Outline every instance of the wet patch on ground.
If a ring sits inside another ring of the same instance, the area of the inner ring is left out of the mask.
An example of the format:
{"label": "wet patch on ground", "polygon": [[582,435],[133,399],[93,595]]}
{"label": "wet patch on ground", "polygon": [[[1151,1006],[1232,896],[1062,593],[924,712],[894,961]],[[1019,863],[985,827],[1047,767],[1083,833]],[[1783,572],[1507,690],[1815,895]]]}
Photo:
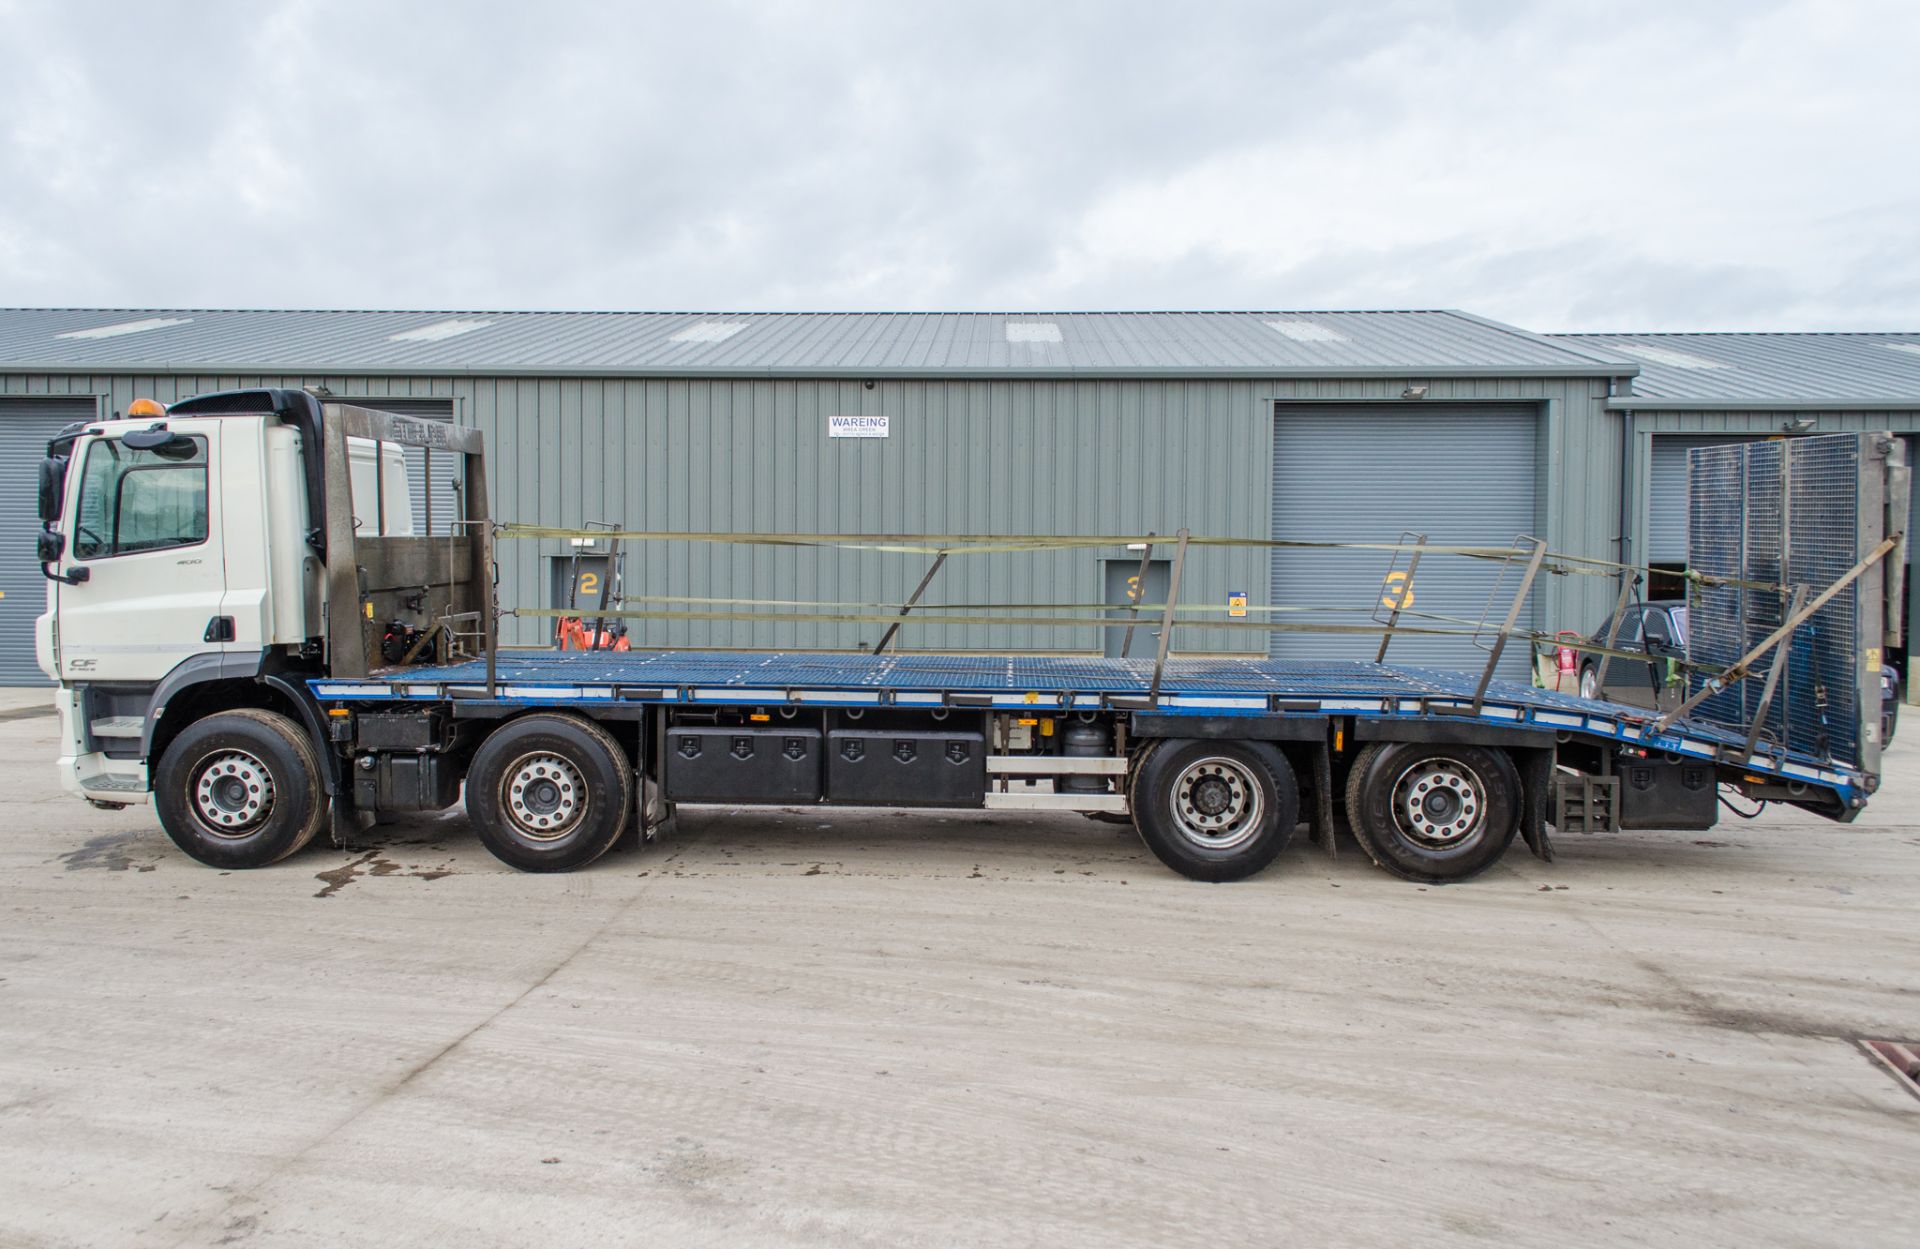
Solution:
{"label": "wet patch on ground", "polygon": [[78,848],[57,857],[68,871],[88,869],[149,872],[154,871],[165,849],[151,837],[129,831],[101,835],[90,839]]}
{"label": "wet patch on ground", "polygon": [[451,866],[425,867],[415,864],[403,864],[384,857],[382,851],[373,850],[332,869],[315,873],[316,879],[322,881],[324,887],[313,896],[320,898],[330,897],[354,881],[365,876],[379,877],[400,876],[431,881],[458,874]]}

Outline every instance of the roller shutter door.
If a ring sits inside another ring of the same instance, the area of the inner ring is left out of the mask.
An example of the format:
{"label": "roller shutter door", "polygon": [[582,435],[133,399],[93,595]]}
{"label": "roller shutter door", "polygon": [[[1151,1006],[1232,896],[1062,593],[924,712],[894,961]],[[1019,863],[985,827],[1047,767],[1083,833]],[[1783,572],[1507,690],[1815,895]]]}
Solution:
{"label": "roller shutter door", "polygon": [[[1509,546],[1517,535],[1536,533],[1536,409],[1520,406],[1296,407],[1282,404],[1275,411],[1272,524],[1276,539],[1394,543],[1405,529],[1426,534],[1433,545]],[[1276,621],[1367,624],[1368,610],[1380,600],[1391,553],[1368,551],[1281,550],[1272,553],[1270,601],[1279,607],[1359,609],[1338,614],[1279,613]],[[1434,554],[1423,561],[1415,578],[1413,610],[1477,621],[1484,615],[1499,565]],[[1275,631],[1269,648],[1273,657],[1295,659],[1373,659],[1378,637]],[[1391,644],[1389,662],[1472,669],[1483,666],[1486,655],[1467,638],[1400,636]],[[1500,675],[1513,680],[1528,680],[1526,646],[1510,646]]]}
{"label": "roller shutter door", "polygon": [[1688,451],[1697,448],[1752,441],[1748,438],[1717,436],[1676,435],[1654,435],[1651,456],[1648,535],[1646,562],[1685,564],[1688,558]]}
{"label": "roller shutter door", "polygon": [[39,466],[45,455],[45,443],[67,425],[99,416],[96,401],[89,397],[0,397],[0,536],[0,593],[0,686],[50,685],[37,665],[34,652],[34,621],[45,609],[45,580],[34,557],[34,537],[39,529],[37,503]]}
{"label": "roller shutter door", "polygon": [[[437,536],[451,533],[451,522],[462,514],[456,482],[460,481],[461,457],[451,453],[408,447],[404,449],[410,485],[414,533],[418,535],[428,535],[427,493],[419,489],[431,460],[432,535]],[[383,398],[355,398],[342,396],[339,401],[415,418],[451,422],[453,418],[453,399]]]}

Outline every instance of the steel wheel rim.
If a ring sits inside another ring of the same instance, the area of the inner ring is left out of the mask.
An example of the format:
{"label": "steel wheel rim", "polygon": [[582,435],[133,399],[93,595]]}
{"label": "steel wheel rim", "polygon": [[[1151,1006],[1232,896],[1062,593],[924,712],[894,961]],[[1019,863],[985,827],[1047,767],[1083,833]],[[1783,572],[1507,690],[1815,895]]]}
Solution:
{"label": "steel wheel rim", "polygon": [[1189,842],[1207,851],[1233,850],[1256,836],[1262,824],[1264,800],[1259,782],[1247,765],[1237,760],[1219,756],[1200,759],[1188,764],[1175,778],[1168,805],[1175,829]]}
{"label": "steel wheel rim", "polygon": [[569,761],[553,752],[538,751],[520,755],[506,769],[500,786],[501,806],[514,833],[533,841],[550,842],[565,838],[577,828],[587,812],[588,796],[579,770]]}
{"label": "steel wheel rim", "polygon": [[1597,680],[1593,671],[1590,669],[1583,672],[1580,679],[1580,693],[1583,698],[1594,701],[1598,696]]}
{"label": "steel wheel rim", "polygon": [[270,815],[276,798],[271,772],[259,758],[244,750],[230,749],[215,754],[202,761],[193,776],[190,790],[196,817],[214,836],[224,839],[238,839],[251,835]]}
{"label": "steel wheel rim", "polygon": [[1487,788],[1482,778],[1472,769],[1454,759],[1435,758],[1420,761],[1405,769],[1395,783],[1391,807],[1396,828],[1408,839],[1430,848],[1455,849],[1475,839],[1485,826],[1488,803]]}

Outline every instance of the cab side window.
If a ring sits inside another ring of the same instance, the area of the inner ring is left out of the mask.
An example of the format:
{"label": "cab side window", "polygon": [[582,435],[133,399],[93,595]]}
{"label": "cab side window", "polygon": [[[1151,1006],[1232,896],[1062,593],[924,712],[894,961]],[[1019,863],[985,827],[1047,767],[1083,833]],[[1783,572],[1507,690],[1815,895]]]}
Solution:
{"label": "cab side window", "polygon": [[1628,608],[1621,619],[1616,645],[1638,644],[1642,638],[1642,624],[1643,608]]}
{"label": "cab side window", "polygon": [[73,555],[79,559],[97,559],[132,553],[194,545],[208,540],[207,442],[195,436],[156,450],[133,449],[106,438],[88,446],[73,523]]}
{"label": "cab side window", "polygon": [[1645,637],[1648,642],[1670,645],[1673,640],[1665,612],[1660,610],[1647,610],[1645,617]]}

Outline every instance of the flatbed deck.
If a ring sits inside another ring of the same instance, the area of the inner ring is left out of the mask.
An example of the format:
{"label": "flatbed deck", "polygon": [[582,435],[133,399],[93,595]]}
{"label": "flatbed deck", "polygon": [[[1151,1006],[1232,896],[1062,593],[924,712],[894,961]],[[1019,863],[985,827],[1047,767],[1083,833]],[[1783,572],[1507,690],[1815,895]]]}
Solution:
{"label": "flatbed deck", "polygon": [[[709,652],[660,650],[620,652],[503,651],[498,657],[494,695],[488,697],[486,665],[482,661],[392,669],[359,679],[312,679],[308,685],[321,703],[354,704],[432,700],[449,702],[458,714],[495,715],[534,706],[606,708],[610,702],[646,705],[955,708],[1145,711],[1174,716],[1356,716],[1368,719],[1416,719],[1471,716],[1477,675],[1443,670],[1361,662],[1218,658],[1167,661],[1157,700],[1150,698],[1153,662],[1099,657],[898,655],[797,652]],[[1611,741],[1741,768],[1762,777],[1829,787],[1851,808],[1866,798],[1865,778],[1853,770],[1799,752],[1762,749],[1751,760],[1739,761],[1744,739],[1722,726],[1684,719],[1655,734],[1656,713],[1495,680],[1476,718],[1483,723]]]}

